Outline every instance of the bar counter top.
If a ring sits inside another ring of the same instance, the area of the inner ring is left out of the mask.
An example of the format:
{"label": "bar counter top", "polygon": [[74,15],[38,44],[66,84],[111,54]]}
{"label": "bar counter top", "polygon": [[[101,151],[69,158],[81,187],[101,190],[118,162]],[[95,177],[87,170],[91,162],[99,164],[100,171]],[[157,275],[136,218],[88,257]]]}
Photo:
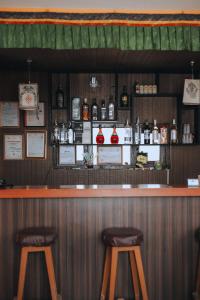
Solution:
{"label": "bar counter top", "polygon": [[61,185],[56,187],[54,186],[24,186],[2,187],[0,190],[0,199],[9,198],[71,198],[93,198],[116,197],[196,197],[200,196],[200,187],[173,186],[164,185],[156,184],[149,184],[133,185],[126,184],[122,185]]}

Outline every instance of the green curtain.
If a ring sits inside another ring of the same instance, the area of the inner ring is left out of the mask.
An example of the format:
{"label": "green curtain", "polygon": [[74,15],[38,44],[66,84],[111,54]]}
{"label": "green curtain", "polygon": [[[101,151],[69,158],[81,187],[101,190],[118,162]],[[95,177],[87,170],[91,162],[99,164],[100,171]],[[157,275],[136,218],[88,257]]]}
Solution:
{"label": "green curtain", "polygon": [[39,48],[62,49],[102,48],[114,48],[124,50],[179,50],[200,51],[200,27],[184,26],[166,26],[156,27],[112,26],[76,26],[33,24],[26,25],[2,24],[0,26],[0,48]]}

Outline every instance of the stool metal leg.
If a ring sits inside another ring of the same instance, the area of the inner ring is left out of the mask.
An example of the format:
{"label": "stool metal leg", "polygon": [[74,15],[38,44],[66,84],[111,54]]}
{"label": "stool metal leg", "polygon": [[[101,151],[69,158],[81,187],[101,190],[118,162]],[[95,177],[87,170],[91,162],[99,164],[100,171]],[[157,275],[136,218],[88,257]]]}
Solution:
{"label": "stool metal leg", "polygon": [[104,267],[103,276],[103,280],[101,292],[100,300],[105,300],[106,298],[106,294],[108,283],[109,276],[110,272],[111,264],[111,248],[109,247],[106,248],[106,253]]}
{"label": "stool metal leg", "polygon": [[118,259],[118,251],[117,247],[112,247],[111,250],[111,267],[110,278],[109,295],[109,300],[114,300],[115,288],[116,279],[116,275]]}
{"label": "stool metal leg", "polygon": [[56,285],[55,274],[54,270],[52,254],[51,247],[49,246],[50,247],[45,247],[45,257],[47,268],[48,275],[49,279],[51,294],[52,300],[57,300],[58,295],[57,294],[57,289]]}
{"label": "stool metal leg", "polygon": [[134,249],[135,257],[138,273],[138,275],[140,283],[143,300],[148,300],[147,288],[146,285],[144,273],[142,261],[141,255],[140,248],[139,246],[135,246]]}
{"label": "stool metal leg", "polygon": [[26,270],[28,254],[29,251],[28,250],[26,247],[22,247],[21,251],[20,266],[19,277],[18,281],[18,285],[17,300],[21,300],[23,299],[23,295],[25,280]]}
{"label": "stool metal leg", "polygon": [[135,256],[133,251],[129,251],[129,255],[131,268],[132,277],[134,292],[135,298],[133,299],[138,300],[139,300],[140,296],[138,280],[138,273],[136,265]]}

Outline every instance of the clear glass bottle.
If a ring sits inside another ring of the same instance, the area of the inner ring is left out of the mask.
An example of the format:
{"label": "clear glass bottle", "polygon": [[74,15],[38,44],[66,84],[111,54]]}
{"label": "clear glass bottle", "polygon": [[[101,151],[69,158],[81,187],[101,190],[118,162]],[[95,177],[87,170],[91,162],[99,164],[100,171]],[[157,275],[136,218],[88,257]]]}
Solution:
{"label": "clear glass bottle", "polygon": [[68,137],[67,135],[68,142],[69,144],[73,144],[74,140],[74,132],[72,128],[72,124],[73,123],[69,122],[68,127]]}
{"label": "clear glass bottle", "polygon": [[73,98],[72,99],[72,120],[78,121],[81,120],[81,113],[80,102],[81,102],[79,97],[75,97]]}
{"label": "clear glass bottle", "polygon": [[91,120],[96,121],[98,120],[98,106],[96,102],[96,100],[94,97],[91,109]]}
{"label": "clear glass bottle", "polygon": [[132,128],[130,124],[129,123],[128,118],[126,121],[125,128],[124,143],[125,144],[132,144]]}
{"label": "clear glass bottle", "polygon": [[68,137],[67,127],[66,127],[65,123],[61,123],[60,126],[60,135],[59,142],[60,144],[64,144],[67,143]]}
{"label": "clear glass bottle", "polygon": [[178,135],[176,121],[174,118],[172,121],[172,124],[170,130],[170,143],[173,144],[177,144],[178,140]]}
{"label": "clear glass bottle", "polygon": [[59,108],[63,108],[64,106],[64,92],[60,83],[56,91],[56,106]]}
{"label": "clear glass bottle", "polygon": [[110,139],[111,144],[118,144],[119,142],[119,137],[116,130],[116,126],[113,126],[113,132]]}
{"label": "clear glass bottle", "polygon": [[147,120],[144,124],[143,128],[144,138],[144,144],[150,144],[150,127],[148,122]]}
{"label": "clear glass bottle", "polygon": [[87,98],[84,98],[82,108],[82,120],[84,121],[88,121],[89,119],[89,106],[87,102]]}
{"label": "clear glass bottle", "polygon": [[114,104],[112,96],[111,95],[109,99],[108,110],[108,120],[112,121],[115,120],[115,104]]}
{"label": "clear glass bottle", "polygon": [[104,144],[104,136],[102,130],[101,125],[99,125],[99,129],[98,133],[96,137],[96,143],[99,144]]}
{"label": "clear glass bottle", "polygon": [[141,140],[141,127],[139,117],[138,115],[135,125],[134,132],[134,143],[136,144],[140,144]]}
{"label": "clear glass bottle", "polygon": [[105,103],[105,100],[102,100],[101,107],[101,120],[104,121],[107,119],[107,111]]}
{"label": "clear glass bottle", "polygon": [[128,107],[129,105],[129,96],[127,92],[127,87],[125,86],[123,86],[123,90],[120,97],[120,106],[123,107]]}
{"label": "clear glass bottle", "polygon": [[52,134],[52,143],[55,144],[59,143],[60,135],[60,131],[57,121],[55,120],[54,122]]}
{"label": "clear glass bottle", "polygon": [[152,143],[155,144],[159,144],[159,131],[157,126],[157,122],[155,118],[154,120],[154,123],[152,133]]}

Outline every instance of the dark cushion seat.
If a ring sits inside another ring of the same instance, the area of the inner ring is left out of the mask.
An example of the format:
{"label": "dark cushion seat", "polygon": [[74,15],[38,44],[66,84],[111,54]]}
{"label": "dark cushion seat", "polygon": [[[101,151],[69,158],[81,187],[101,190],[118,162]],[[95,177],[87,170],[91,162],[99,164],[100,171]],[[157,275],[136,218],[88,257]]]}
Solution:
{"label": "dark cushion seat", "polygon": [[55,229],[47,227],[37,227],[35,228],[27,228],[22,230],[17,233],[16,238],[16,242],[21,246],[47,246],[53,243],[55,240],[57,236]]}
{"label": "dark cushion seat", "polygon": [[107,246],[114,247],[133,246],[140,245],[143,240],[143,233],[139,230],[135,228],[127,227],[111,227],[113,228],[108,228],[103,230],[102,235],[102,239],[105,245]]}
{"label": "dark cushion seat", "polygon": [[200,244],[200,226],[195,232],[195,237],[198,243],[199,242]]}

